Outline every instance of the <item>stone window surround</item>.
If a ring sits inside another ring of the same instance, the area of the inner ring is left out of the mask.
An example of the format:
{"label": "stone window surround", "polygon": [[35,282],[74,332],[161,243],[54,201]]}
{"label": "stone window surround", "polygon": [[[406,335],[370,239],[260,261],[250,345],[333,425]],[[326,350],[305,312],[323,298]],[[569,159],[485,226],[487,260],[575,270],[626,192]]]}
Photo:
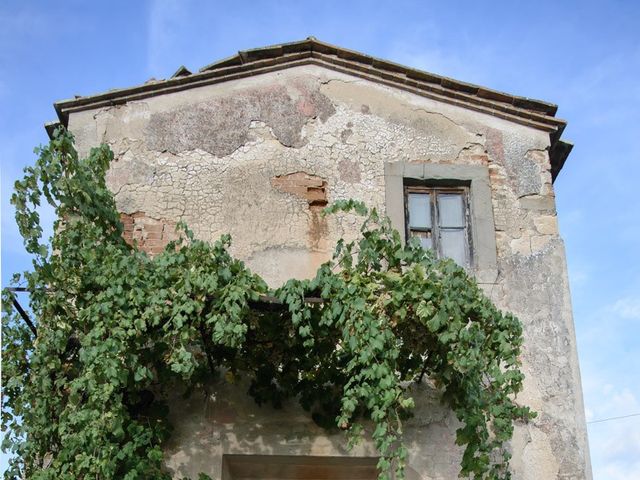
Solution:
{"label": "stone window surround", "polygon": [[403,240],[406,236],[404,198],[404,185],[405,179],[422,180],[428,185],[430,181],[446,182],[469,185],[469,202],[471,230],[473,249],[472,269],[477,281],[481,283],[495,283],[497,276],[497,261],[496,238],[488,168],[484,166],[401,162],[385,162],[385,191],[386,213],[390,219],[393,227],[399,231]]}

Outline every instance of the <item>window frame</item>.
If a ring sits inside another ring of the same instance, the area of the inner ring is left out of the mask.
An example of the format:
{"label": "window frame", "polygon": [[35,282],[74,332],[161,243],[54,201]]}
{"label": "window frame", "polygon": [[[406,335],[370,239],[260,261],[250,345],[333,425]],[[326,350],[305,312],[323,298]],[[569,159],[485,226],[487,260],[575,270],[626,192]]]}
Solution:
{"label": "window frame", "polygon": [[464,165],[449,163],[436,163],[409,161],[384,162],[385,202],[385,211],[393,227],[400,233],[402,240],[406,241],[404,185],[413,185],[455,186],[464,185],[468,186],[468,202],[470,218],[469,232],[473,249],[473,264],[469,271],[480,284],[494,284],[498,277],[496,234],[494,219],[492,192],[488,167],[483,165]]}
{"label": "window frame", "polygon": [[[438,196],[444,194],[453,194],[462,195],[464,227],[455,227],[456,230],[464,230],[465,248],[465,264],[460,266],[467,268],[473,268],[474,264],[474,258],[471,217],[469,205],[469,187],[468,182],[463,182],[457,185],[440,185],[428,182],[411,182],[405,180],[404,187],[405,239],[412,238],[412,232],[431,232],[432,248],[437,258],[445,258],[442,249],[441,231],[445,231],[453,228],[449,227],[442,227],[440,224],[440,212]],[[416,194],[429,194],[431,222],[431,228],[414,227],[410,226],[409,209],[409,195],[413,193]]]}

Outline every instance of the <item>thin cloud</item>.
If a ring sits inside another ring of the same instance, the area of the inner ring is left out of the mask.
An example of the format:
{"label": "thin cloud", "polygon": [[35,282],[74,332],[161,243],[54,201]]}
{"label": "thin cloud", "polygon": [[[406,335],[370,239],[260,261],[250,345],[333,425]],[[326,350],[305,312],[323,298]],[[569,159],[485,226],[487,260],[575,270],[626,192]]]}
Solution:
{"label": "thin cloud", "polygon": [[615,303],[613,307],[613,311],[617,313],[621,317],[625,319],[636,320],[640,320],[640,297],[626,297],[619,300]]}
{"label": "thin cloud", "polygon": [[576,294],[577,290],[587,286],[592,279],[592,267],[590,264],[584,263],[573,262],[569,264],[569,277],[572,293]]}
{"label": "thin cloud", "polygon": [[25,36],[36,37],[40,37],[48,26],[47,17],[38,10],[21,4],[19,7],[12,10],[8,7],[0,9],[0,60],[11,60],[11,55],[15,49],[21,46]]}
{"label": "thin cloud", "polygon": [[150,74],[158,77],[166,76],[167,72],[166,67],[166,62],[172,58],[171,52],[175,50],[175,45],[180,43],[181,39],[181,32],[188,26],[187,15],[188,9],[191,2],[187,0],[182,1],[178,0],[154,0],[151,5],[148,26],[148,45],[147,66]]}
{"label": "thin cloud", "polygon": [[[589,424],[590,442],[594,478],[606,480],[625,480],[633,478],[640,478],[640,416],[626,419],[620,419],[599,423]],[[634,393],[628,388],[616,388],[610,384],[599,384],[600,395],[592,397],[597,400],[597,404],[592,404],[586,409],[589,413],[590,421],[626,415],[640,412],[640,402]]]}
{"label": "thin cloud", "polygon": [[573,77],[563,87],[558,89],[560,101],[564,108],[579,108],[581,112],[580,122],[586,126],[593,127],[616,127],[637,118],[637,106],[640,101],[640,88],[636,80],[638,68],[633,65],[640,65],[640,48],[630,46],[627,50],[609,55],[576,71]]}
{"label": "thin cloud", "polygon": [[399,63],[440,75],[448,76],[464,81],[487,84],[496,84],[499,80],[493,76],[502,69],[491,68],[498,62],[498,57],[490,46],[473,45],[469,44],[466,49],[455,49],[448,45],[442,39],[437,26],[433,25],[426,29],[422,29],[410,38],[403,38],[402,42],[395,43],[389,52],[389,57]]}

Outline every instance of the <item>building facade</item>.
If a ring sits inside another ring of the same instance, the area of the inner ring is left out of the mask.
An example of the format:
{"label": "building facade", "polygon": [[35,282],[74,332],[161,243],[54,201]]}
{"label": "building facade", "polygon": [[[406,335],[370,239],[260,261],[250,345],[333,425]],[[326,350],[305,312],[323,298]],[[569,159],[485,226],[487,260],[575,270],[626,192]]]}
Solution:
{"label": "building facade", "polygon": [[[200,239],[215,241],[223,232],[233,235],[232,253],[275,287],[292,277],[311,278],[320,264],[330,258],[338,238],[353,239],[360,229],[349,216],[324,217],[319,213],[332,200],[353,198],[386,213],[403,236],[418,236],[423,245],[466,266],[496,305],[517,315],[524,324],[523,370],[527,380],[518,401],[539,412],[533,422],[517,426],[512,443],[514,479],[591,479],[583,403],[563,243],[558,233],[553,184],[572,146],[559,139],[566,123],[555,117],[555,105],[498,92],[377,59],[311,39],[243,52],[192,73],[182,66],[170,79],[55,103],[59,119],[74,134],[80,153],[103,142],[109,144],[116,156],[107,177],[123,219],[126,237],[153,255],[173,238],[176,223],[183,219]],[[167,448],[167,466],[179,478],[204,472],[215,478],[375,478],[375,450],[366,442],[349,452],[343,434],[327,434],[295,403],[280,411],[255,405],[243,386],[215,380],[210,394],[171,400],[171,418],[176,429]],[[426,384],[417,385],[415,417],[406,423],[405,440],[410,450],[408,479],[457,479],[461,450],[455,446],[456,417],[438,401],[438,392]]]}

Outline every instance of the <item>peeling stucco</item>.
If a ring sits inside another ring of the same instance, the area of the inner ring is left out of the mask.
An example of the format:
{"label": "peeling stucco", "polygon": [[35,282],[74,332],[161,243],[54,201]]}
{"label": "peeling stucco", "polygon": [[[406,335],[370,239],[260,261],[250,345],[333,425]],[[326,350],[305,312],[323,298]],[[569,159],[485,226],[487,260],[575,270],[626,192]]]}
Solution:
{"label": "peeling stucco", "polygon": [[223,96],[207,101],[181,107],[172,111],[153,113],[150,117],[146,130],[146,141],[149,149],[177,153],[196,149],[200,149],[219,157],[223,157],[232,153],[246,143],[249,138],[251,121],[264,122],[272,131],[274,136],[285,147],[300,147],[306,143],[301,130],[309,119],[319,118],[324,121],[335,112],[328,98],[307,82],[300,81],[292,84],[287,88],[283,85],[274,85],[263,88],[252,88],[237,92],[232,96]]}

